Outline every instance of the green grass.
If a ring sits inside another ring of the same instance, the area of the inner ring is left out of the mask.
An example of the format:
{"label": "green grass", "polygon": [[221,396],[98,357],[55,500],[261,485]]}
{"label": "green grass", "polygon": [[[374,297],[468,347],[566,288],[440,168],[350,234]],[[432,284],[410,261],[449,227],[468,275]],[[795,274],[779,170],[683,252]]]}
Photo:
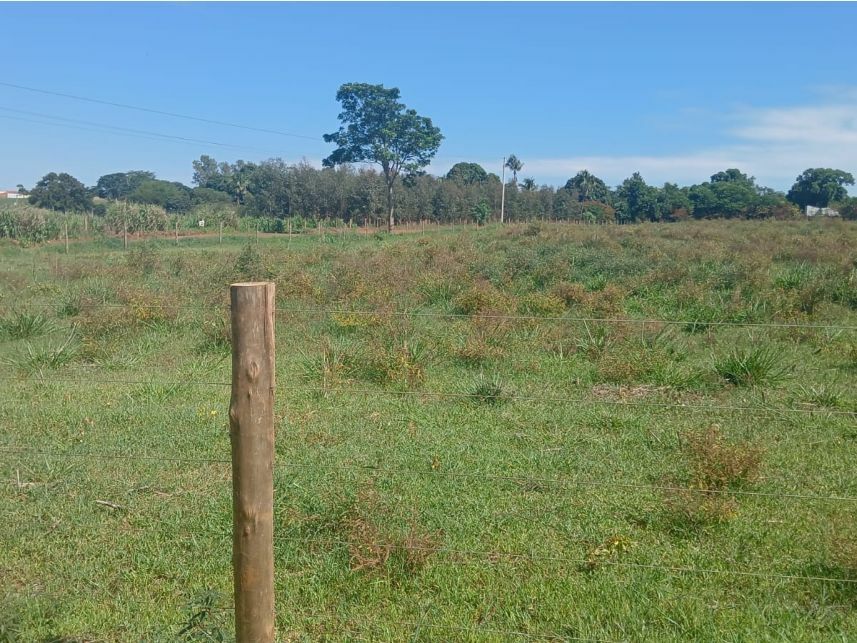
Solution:
{"label": "green grass", "polygon": [[[848,329],[711,325],[723,321],[857,326],[857,313],[845,296],[857,258],[857,228],[844,222],[718,222],[610,227],[517,225],[386,237],[346,235],[291,239],[264,237],[248,248],[243,237],[150,242],[123,253],[121,239],[34,248],[0,245],[0,318],[14,321],[18,310],[45,317],[40,331],[0,335],[0,522],[0,640],[230,640],[231,502],[228,431],[229,331],[224,311],[230,282],[265,277],[277,283],[275,546],[278,640],[494,641],[578,637],[617,640],[849,640],[857,629],[857,583],[782,578],[775,575],[857,580],[857,533],[853,501],[800,499],[781,495],[857,496],[855,421],[857,406],[857,332]],[[676,320],[679,324],[579,321],[590,318]],[[756,414],[727,407],[767,409]]]}

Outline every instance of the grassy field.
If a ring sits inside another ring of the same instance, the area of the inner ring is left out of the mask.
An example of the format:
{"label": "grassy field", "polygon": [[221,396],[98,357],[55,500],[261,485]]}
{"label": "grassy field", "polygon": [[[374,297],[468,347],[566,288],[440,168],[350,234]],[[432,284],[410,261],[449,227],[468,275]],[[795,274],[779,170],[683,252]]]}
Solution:
{"label": "grassy field", "polygon": [[248,279],[272,279],[278,294],[275,537],[278,640],[504,641],[509,640],[855,640],[857,615],[857,227],[843,222],[721,222],[609,227],[533,224],[392,236],[265,237],[255,246],[238,239],[137,242],[123,252],[121,239],[24,249],[0,245],[0,581],[0,641],[228,641],[231,635],[231,490],[226,413],[229,395],[228,283]]}

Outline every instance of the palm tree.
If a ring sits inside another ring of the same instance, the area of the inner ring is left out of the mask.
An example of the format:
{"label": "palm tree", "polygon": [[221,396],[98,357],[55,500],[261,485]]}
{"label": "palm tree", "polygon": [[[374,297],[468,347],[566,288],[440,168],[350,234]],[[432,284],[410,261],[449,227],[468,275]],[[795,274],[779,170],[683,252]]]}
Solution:
{"label": "palm tree", "polygon": [[517,184],[517,172],[521,170],[524,164],[512,153],[508,158],[506,162],[505,166],[513,172],[513,181]]}
{"label": "palm tree", "polygon": [[535,191],[536,187],[536,184],[533,178],[524,178],[522,184],[522,186],[525,191]]}

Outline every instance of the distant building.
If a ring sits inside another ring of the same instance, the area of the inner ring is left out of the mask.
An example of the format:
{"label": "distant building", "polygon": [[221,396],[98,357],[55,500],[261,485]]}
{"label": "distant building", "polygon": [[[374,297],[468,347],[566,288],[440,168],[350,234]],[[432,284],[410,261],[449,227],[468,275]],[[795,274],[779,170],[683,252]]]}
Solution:
{"label": "distant building", "polygon": [[806,216],[809,217],[820,216],[835,217],[839,217],[840,213],[835,209],[826,207],[822,208],[808,205],[806,208]]}
{"label": "distant building", "polygon": [[0,190],[0,199],[27,199],[28,195],[19,192],[14,190],[10,190],[6,191]]}

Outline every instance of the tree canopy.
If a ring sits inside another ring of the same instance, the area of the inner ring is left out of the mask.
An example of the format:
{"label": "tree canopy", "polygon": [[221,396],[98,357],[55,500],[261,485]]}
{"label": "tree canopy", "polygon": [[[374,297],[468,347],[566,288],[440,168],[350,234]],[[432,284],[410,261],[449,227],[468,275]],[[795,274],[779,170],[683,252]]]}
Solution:
{"label": "tree canopy", "polygon": [[127,172],[119,172],[101,176],[98,180],[95,187],[95,194],[101,198],[112,199],[125,199],[139,187],[143,182],[155,180],[155,173],[147,171],[131,171]]}
{"label": "tree canopy", "polygon": [[470,185],[482,182],[488,180],[488,174],[480,164],[468,162],[459,162],[452,166],[444,178],[457,182],[462,185]]}
{"label": "tree canopy", "polygon": [[65,212],[74,211],[85,211],[91,209],[93,204],[88,189],[78,180],[69,174],[52,172],[41,178],[29,194],[29,203],[36,206]]}
{"label": "tree canopy", "polygon": [[443,138],[439,128],[435,127],[430,119],[419,115],[399,101],[400,89],[362,83],[349,83],[341,86],[335,98],[343,105],[338,118],[342,124],[337,132],[323,135],[324,141],[339,146],[323,162],[324,167],[332,167],[343,164],[367,162],[381,165],[387,188],[388,229],[392,230],[394,223],[393,189],[397,177],[403,172],[407,173],[417,171],[428,165],[436,153]]}
{"label": "tree canopy", "polygon": [[564,189],[576,193],[579,201],[596,201],[604,203],[610,203],[610,190],[603,180],[592,174],[586,170],[582,170],[566,182]]}
{"label": "tree canopy", "polygon": [[847,196],[846,185],[854,185],[854,179],[853,175],[845,171],[827,168],[810,168],[798,176],[787,196],[788,200],[796,204],[802,209],[809,205],[820,207],[827,207],[831,202],[844,200]]}
{"label": "tree canopy", "polygon": [[509,169],[513,174],[513,182],[517,183],[517,173],[523,168],[524,164],[515,154],[511,154],[505,161],[505,167]]}

